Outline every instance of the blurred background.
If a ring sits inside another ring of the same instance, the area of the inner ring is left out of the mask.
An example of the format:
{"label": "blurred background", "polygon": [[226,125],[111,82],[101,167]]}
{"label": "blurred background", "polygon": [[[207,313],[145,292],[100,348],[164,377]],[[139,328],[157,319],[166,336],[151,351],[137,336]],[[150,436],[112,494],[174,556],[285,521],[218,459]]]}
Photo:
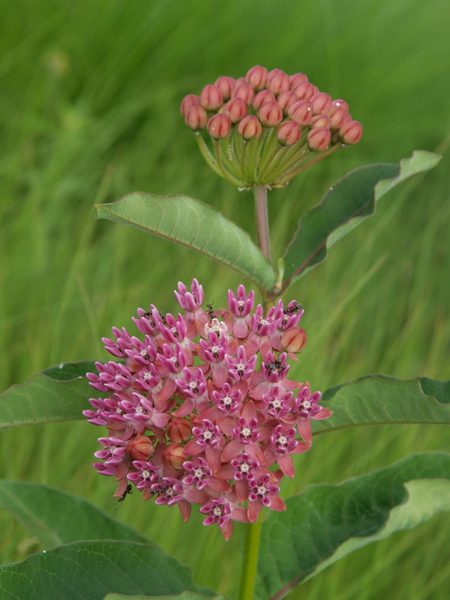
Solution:
{"label": "blurred background", "polygon": [[[293,374],[321,389],[373,372],[408,378],[421,375],[443,379],[449,376],[449,164],[450,66],[449,9],[448,0],[394,0],[239,1],[115,0],[35,0],[11,2],[0,0],[0,131],[1,138],[0,177],[0,390],[56,362],[106,357],[98,342],[115,325],[128,325],[136,307],[155,303],[163,310],[176,310],[172,292],[178,280],[201,279],[208,301],[218,306],[225,302],[227,288],[238,285],[237,275],[201,256],[134,230],[94,219],[93,203],[113,200],[133,190],[187,194],[210,203],[254,234],[252,195],[239,192],[208,170],[178,112],[180,99],[223,74],[241,76],[254,64],[305,72],[320,88],[349,101],[352,114],[365,125],[364,141],[324,161],[283,190],[272,193],[270,211],[276,255],[287,243],[303,210],[318,202],[325,189],[351,168],[373,161],[397,161],[417,148],[445,153],[437,169],[394,190],[380,203],[376,215],[333,248],[327,261],[298,283],[288,292],[305,306],[309,343]],[[231,595],[237,591],[243,528],[225,546],[218,531],[202,527],[197,516],[184,526],[176,509],[154,507],[134,494],[122,505],[112,498],[114,482],[96,475],[90,465],[100,430],[82,422],[16,430],[1,434],[0,476],[48,483],[84,497],[145,534],[192,569],[197,581]],[[345,558],[290,595],[290,599],[376,600],[380,598],[447,599],[450,586],[448,516],[441,515],[413,532],[399,534]],[[389,464],[413,452],[449,448],[448,430],[434,426],[388,426],[345,431],[317,437],[314,451],[297,459],[297,479],[285,485],[284,496],[296,493],[312,482],[333,482]],[[0,562],[21,560],[39,547],[20,526],[0,513]]]}

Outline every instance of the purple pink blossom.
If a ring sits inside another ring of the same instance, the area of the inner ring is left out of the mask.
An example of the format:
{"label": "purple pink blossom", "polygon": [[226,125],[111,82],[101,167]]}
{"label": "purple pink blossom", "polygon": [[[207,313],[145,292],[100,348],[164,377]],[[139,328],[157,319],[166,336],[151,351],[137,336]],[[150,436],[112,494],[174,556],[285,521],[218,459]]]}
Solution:
{"label": "purple pink blossom", "polygon": [[[112,328],[112,338],[103,338],[104,347],[116,360],[96,363],[97,372],[87,374],[91,386],[104,395],[90,399],[91,408],[83,412],[89,423],[107,428],[108,434],[98,439],[101,447],[95,454],[94,466],[100,474],[114,477],[118,483],[115,495],[122,498],[130,483],[143,494],[144,499],[169,506],[177,505],[184,519],[188,520],[193,505],[199,505],[206,525],[217,524],[226,540],[232,535],[232,521],[250,522],[257,519],[261,509],[284,510],[285,506],[279,495],[281,478],[295,476],[293,455],[309,451],[312,441],[310,420],[327,418],[331,413],[320,405],[321,392],[313,392],[308,384],[288,379],[289,362],[302,348],[306,339],[304,330],[299,326],[304,310],[295,300],[286,306],[280,301],[265,313],[261,305],[255,306],[255,293],[240,285],[236,293],[228,291],[228,308],[215,311],[203,307],[203,287],[194,279],[190,288],[179,282],[175,296],[183,312],[175,315],[161,313],[152,305],[148,311],[138,309],[134,322],[140,333],[139,337],[133,336],[124,328]],[[287,81],[279,73],[270,78],[271,90],[284,89]],[[209,106],[218,102],[219,95],[209,88],[203,93],[203,103]],[[264,72],[256,72],[251,76],[258,86],[263,85]],[[240,97],[244,100],[248,91],[243,85]]]}

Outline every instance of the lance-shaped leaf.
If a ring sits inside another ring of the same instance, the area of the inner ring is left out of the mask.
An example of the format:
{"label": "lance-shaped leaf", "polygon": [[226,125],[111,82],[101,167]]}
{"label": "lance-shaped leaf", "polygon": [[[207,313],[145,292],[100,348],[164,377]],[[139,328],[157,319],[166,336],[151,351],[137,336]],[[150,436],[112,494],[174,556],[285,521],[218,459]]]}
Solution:
{"label": "lance-shaped leaf", "polygon": [[321,203],[303,215],[298,224],[297,230],[285,253],[284,260],[284,275],[283,290],[287,287],[293,279],[305,274],[325,259],[329,248],[363,221],[374,213],[378,200],[398,184],[414,175],[432,169],[442,158],[436,154],[424,151],[415,151],[410,158],[401,160],[399,164],[376,164],[364,166],[351,171],[326,193]]}
{"label": "lance-shaped leaf", "polygon": [[75,541],[108,539],[109,540],[127,540],[139,542],[147,542],[146,538],[133,530],[113,519],[90,503],[83,499],[51,487],[29,482],[0,480],[0,506],[12,513],[28,532],[36,538],[46,549]]}
{"label": "lance-shaped leaf", "polygon": [[95,370],[94,362],[81,362],[79,363],[63,363],[56,367],[48,369],[34,376],[26,382],[12,386],[0,394],[0,430],[31,424],[55,422],[82,419],[81,411],[88,406],[87,400],[91,393],[91,389],[85,377],[86,372]]}
{"label": "lance-shaped leaf", "polygon": [[173,196],[163,196],[137,192],[132,193],[113,203],[96,205],[98,218],[108,219],[120,223],[132,226],[152,234],[181,244],[204,254],[232,268],[252,280],[262,288],[269,290],[275,285],[275,274],[272,267],[247,233],[210,206],[202,202],[183,195]]}
{"label": "lance-shaped leaf", "polygon": [[363,377],[355,381],[331,388],[324,393],[323,400],[323,405],[332,410],[333,414],[330,418],[322,421],[312,421],[313,433],[319,433],[354,426],[381,424],[415,424],[419,423],[440,424],[450,424],[450,381],[438,381],[423,377],[404,381],[389,377],[379,375]]}
{"label": "lance-shaped leaf", "polygon": [[23,562],[0,567],[0,598],[10,600],[38,600],[51,598],[65,600],[102,600],[110,592],[132,595],[160,595],[175,594],[187,590],[203,592],[192,582],[189,571],[172,558],[167,556],[152,545],[125,541],[87,541],[73,543],[44,552],[32,555]]}
{"label": "lance-shaped leaf", "polygon": [[288,499],[286,513],[271,513],[264,525],[258,566],[257,599],[262,600],[280,600],[294,587],[344,556],[372,542],[383,539],[398,531],[415,527],[440,512],[450,510],[450,454],[430,453],[410,457],[387,468],[368,475],[351,479],[338,485],[315,485],[308,488],[299,496]]}

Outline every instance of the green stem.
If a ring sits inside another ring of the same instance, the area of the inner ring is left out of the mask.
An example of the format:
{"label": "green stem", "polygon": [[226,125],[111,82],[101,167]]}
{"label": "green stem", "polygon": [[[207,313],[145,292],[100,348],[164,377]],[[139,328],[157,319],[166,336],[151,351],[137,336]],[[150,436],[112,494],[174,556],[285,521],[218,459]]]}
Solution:
{"label": "green stem", "polygon": [[253,600],[256,580],[260,541],[262,528],[262,519],[260,515],[257,521],[247,526],[247,535],[244,560],[239,597],[239,600]]}
{"label": "green stem", "polygon": [[258,244],[263,254],[270,263],[271,261],[270,239],[269,228],[268,212],[267,201],[267,187],[263,185],[254,187],[255,206]]}

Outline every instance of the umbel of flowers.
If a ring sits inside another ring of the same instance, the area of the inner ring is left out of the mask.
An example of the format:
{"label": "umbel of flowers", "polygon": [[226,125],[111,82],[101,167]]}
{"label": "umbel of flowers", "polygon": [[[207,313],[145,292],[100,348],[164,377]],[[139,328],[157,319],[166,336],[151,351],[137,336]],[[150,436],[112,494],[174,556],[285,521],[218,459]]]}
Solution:
{"label": "umbel of flowers", "polygon": [[358,143],[362,135],[362,125],[351,117],[348,103],[342,99],[334,99],[311,83],[303,72],[289,75],[279,69],[268,70],[262,66],[253,66],[243,78],[235,79],[228,76],[220,76],[214,83],[205,85],[199,95],[189,94],[181,102],[180,110],[185,122],[196,134],[196,138],[203,156],[216,173],[243,189],[263,185],[269,187],[283,187],[295,176],[319,160],[345,145]]}
{"label": "umbel of flowers", "polygon": [[94,465],[99,474],[115,477],[119,481],[115,496],[123,497],[131,485],[136,487],[147,501],[152,499],[158,504],[177,505],[184,519],[188,520],[193,504],[199,505],[205,525],[218,524],[226,540],[232,534],[232,520],[254,522],[264,506],[276,511],[285,510],[285,505],[279,495],[282,476],[294,477],[292,455],[308,451],[311,446],[310,419],[325,419],[332,413],[320,405],[321,392],[313,392],[308,384],[290,380],[288,359],[294,359],[306,342],[306,333],[299,325],[304,310],[295,300],[284,306],[281,300],[265,314],[261,305],[254,306],[254,292],[247,293],[242,284],[236,292],[228,292],[228,308],[214,311],[211,306],[203,307],[203,288],[194,278],[190,290],[181,282],[174,294],[183,312],[176,315],[162,313],[152,304],[148,311],[139,308],[133,320],[141,335],[133,336],[124,328],[113,328],[113,339],[103,338],[105,348],[116,360],[96,363],[97,373],[87,374],[91,386],[105,395],[89,399],[93,410],[85,410],[84,415],[94,425],[107,427],[108,435],[98,438],[102,448],[94,454],[99,460]]}

